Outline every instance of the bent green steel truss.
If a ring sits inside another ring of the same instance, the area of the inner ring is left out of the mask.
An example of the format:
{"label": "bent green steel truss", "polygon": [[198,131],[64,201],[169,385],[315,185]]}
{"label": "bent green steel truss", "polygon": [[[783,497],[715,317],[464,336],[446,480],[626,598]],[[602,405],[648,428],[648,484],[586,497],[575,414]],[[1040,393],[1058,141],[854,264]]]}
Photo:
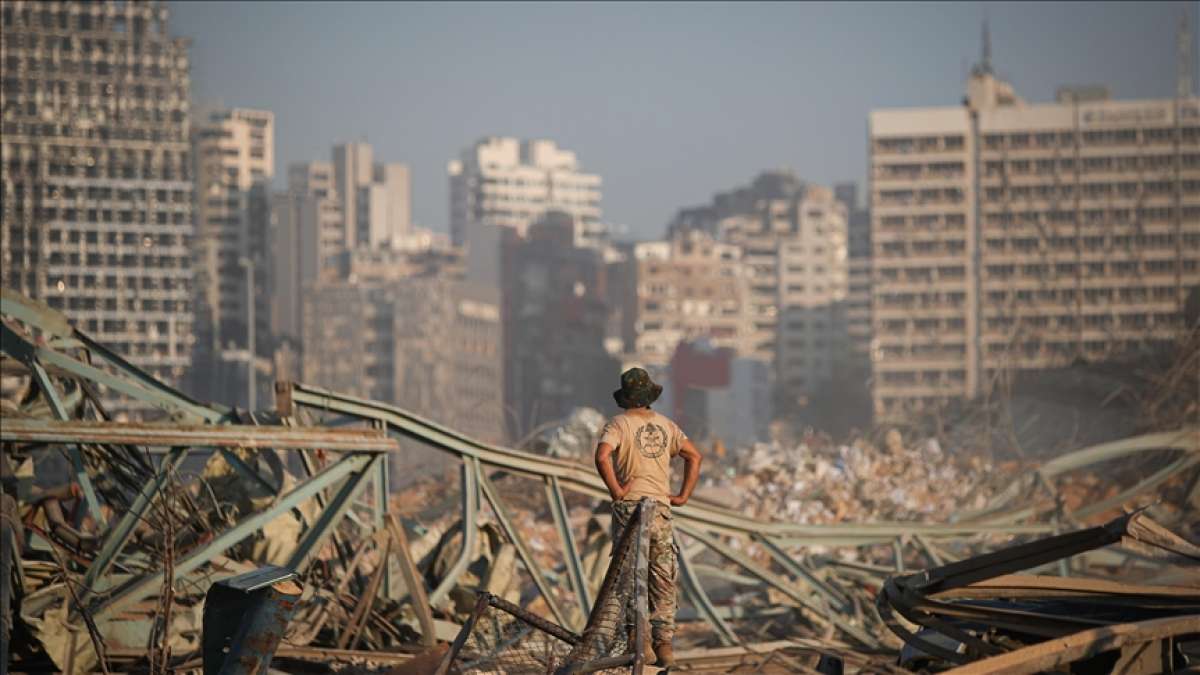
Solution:
{"label": "bent green steel truss", "polygon": [[[120,496],[128,506],[107,528],[83,575],[81,601],[98,616],[123,610],[154,594],[164,581],[162,569],[118,579],[114,574],[134,532],[187,457],[200,452],[219,452],[247,483],[276,492],[278,487],[230,450],[256,448],[298,453],[307,475],[270,504],[183,553],[172,574],[175,580],[197,571],[260,530],[271,519],[313,499],[320,509],[309,522],[289,564],[302,571],[329,542],[347,569],[350,550],[338,528],[349,527],[366,539],[388,528],[386,495],[391,491],[385,454],[400,451],[398,439],[414,439],[461,462],[463,544],[448,572],[433,589],[419,589],[435,608],[443,605],[471,561],[481,505],[486,502],[555,621],[567,627],[588,615],[593,592],[567,508],[567,493],[605,501],[608,492],[590,467],[481,442],[394,406],[298,383],[276,383],[277,415],[270,424],[221,406],[200,403],[140,370],[73,327],[59,312],[5,290],[0,298],[2,353],[27,369],[55,419],[13,419],[0,426],[0,443],[34,452],[48,445],[65,448],[90,513],[101,515],[105,496],[83,458],[89,448],[114,448],[156,458],[143,486]],[[699,617],[709,622],[722,644],[740,641],[726,620],[739,612],[711,601],[711,582],[726,578],[774,590],[813,624],[832,628],[836,635],[870,650],[882,645],[865,623],[864,608],[853,604],[847,594],[863,578],[882,579],[882,570],[795,556],[797,547],[894,545],[901,554],[906,546],[940,564],[937,542],[988,534],[1030,535],[1054,533],[1057,523],[1028,522],[1036,514],[1012,495],[988,510],[962,516],[955,524],[890,523],[815,525],[761,521],[699,499],[673,511],[679,526],[683,589]],[[1093,513],[1153,488],[1179,471],[1195,470],[1200,462],[1200,431],[1183,429],[1085,449],[1058,458],[1040,469],[1042,479],[1107,460],[1156,449],[1177,453],[1169,465],[1112,498],[1083,509]],[[542,481],[564,564],[560,570],[542,569],[495,486],[494,476],[503,472]],[[99,386],[162,410],[174,421],[164,424],[125,425],[108,422],[97,405],[88,406],[89,390]],[[302,426],[296,413],[301,409],[340,416],[339,428]],[[695,556],[706,550],[732,567],[723,569],[696,563]],[[401,596],[389,565],[382,584],[384,595]],[[341,456],[323,467],[314,460],[313,450],[327,450]],[[745,554],[748,546],[760,546],[772,564],[762,564]],[[556,579],[566,579],[570,593],[558,598],[552,591]],[[359,503],[368,484],[374,485],[368,503]],[[575,607],[565,607],[561,598],[574,596]],[[433,626],[432,618],[422,614],[422,626]]]}

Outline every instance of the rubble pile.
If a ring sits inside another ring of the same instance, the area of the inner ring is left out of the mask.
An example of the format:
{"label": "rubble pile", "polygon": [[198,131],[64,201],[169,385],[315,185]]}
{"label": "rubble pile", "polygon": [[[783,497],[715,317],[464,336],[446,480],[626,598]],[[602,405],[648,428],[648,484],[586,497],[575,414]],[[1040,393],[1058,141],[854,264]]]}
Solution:
{"label": "rubble pile", "polygon": [[[897,429],[888,430],[881,448],[864,436],[840,445],[824,434],[811,433],[795,444],[774,441],[706,453],[704,475],[698,494],[729,505],[751,517],[807,524],[904,521],[921,522],[949,522],[959,511],[982,509],[1011,475],[1033,465],[1015,460],[994,461],[990,454],[975,450],[964,452],[943,449],[936,437],[906,444]],[[546,454],[589,464],[604,417],[591,408],[578,408],[563,424],[541,431],[537,448]]]}
{"label": "rubble pile", "polygon": [[[808,524],[902,521],[947,522],[960,510],[983,508],[993,494],[998,467],[989,459],[978,455],[964,457],[945,452],[933,438],[906,448],[894,433],[887,448],[876,448],[863,440],[845,445],[808,441],[789,448],[777,443],[760,443],[744,451],[731,453],[732,463],[712,486],[731,489],[739,498],[738,508],[748,516]],[[1017,468],[1009,462],[999,470],[1007,474]]]}
{"label": "rubble pile", "polygon": [[553,457],[570,459],[588,455],[594,450],[596,439],[606,420],[603,414],[593,408],[587,407],[579,407],[574,409],[566,419],[545,426],[537,430],[525,442],[516,444],[521,448]]}

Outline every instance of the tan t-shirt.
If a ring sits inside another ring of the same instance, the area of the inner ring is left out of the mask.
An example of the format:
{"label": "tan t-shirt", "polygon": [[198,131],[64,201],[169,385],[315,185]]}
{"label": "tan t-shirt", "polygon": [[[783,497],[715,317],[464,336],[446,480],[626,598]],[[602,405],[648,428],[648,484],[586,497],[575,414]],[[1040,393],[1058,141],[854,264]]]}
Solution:
{"label": "tan t-shirt", "polygon": [[626,412],[618,415],[609,420],[602,430],[599,442],[611,445],[615,450],[615,471],[618,482],[629,487],[629,491],[623,499],[635,501],[647,496],[669,505],[670,491],[670,461],[679,451],[680,446],[687,437],[675,422],[654,411],[648,416]]}

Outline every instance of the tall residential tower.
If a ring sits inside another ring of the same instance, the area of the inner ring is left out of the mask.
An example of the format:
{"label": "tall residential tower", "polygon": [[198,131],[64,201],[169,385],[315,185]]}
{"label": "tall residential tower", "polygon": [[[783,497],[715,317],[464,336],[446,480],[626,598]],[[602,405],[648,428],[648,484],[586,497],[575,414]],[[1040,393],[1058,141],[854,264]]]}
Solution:
{"label": "tall residential tower", "polygon": [[411,195],[409,169],[407,165],[396,163],[375,163],[372,146],[360,142],[340,144],[333,148],[333,162],[334,186],[341,201],[345,221],[346,249],[388,246],[408,233],[411,226]]}
{"label": "tall residential tower", "polygon": [[[227,400],[226,392],[212,391],[205,381],[226,347],[245,348],[248,337],[248,298],[255,297],[257,333],[266,339],[269,326],[266,286],[269,281],[268,256],[269,244],[268,189],[274,174],[274,115],[269,111],[236,109],[215,111],[196,124],[191,135],[196,188],[194,257],[193,261],[197,339],[201,342],[195,354],[200,382],[195,384],[198,395]],[[254,262],[252,268],[241,264],[247,260]]]}
{"label": "tall residential tower", "polygon": [[987,57],[971,74],[964,106],[876,111],[870,114],[871,244],[873,251],[873,396],[876,413],[887,414],[983,395],[1005,375],[1064,366],[1077,359],[1106,360],[1171,342],[1182,326],[1185,299],[1200,283],[1200,98],[1109,101],[1101,88],[1061,93],[1056,104],[1028,104],[993,73]]}
{"label": "tall residential tower", "polygon": [[177,382],[188,367],[193,328],[190,258],[193,190],[189,152],[189,61],[187,40],[169,37],[167,5],[159,2],[33,2],[14,0],[2,4],[0,59],[4,65],[2,108],[3,211],[0,221],[3,285],[65,311],[85,332],[114,347],[135,364],[168,381]]}

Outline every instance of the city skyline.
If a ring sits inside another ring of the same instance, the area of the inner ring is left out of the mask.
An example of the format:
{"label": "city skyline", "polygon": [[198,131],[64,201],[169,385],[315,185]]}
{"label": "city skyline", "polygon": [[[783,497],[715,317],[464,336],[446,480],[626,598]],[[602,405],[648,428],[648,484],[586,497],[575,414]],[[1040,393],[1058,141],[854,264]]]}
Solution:
{"label": "city skyline", "polygon": [[[1050,102],[1058,85],[1098,83],[1109,86],[1117,99],[1170,97],[1175,83],[1174,33],[1181,11],[1198,16],[1197,3],[1087,4],[1087,30],[1072,30],[1080,19],[1078,3],[774,5],[492,5],[205,3],[171,2],[173,34],[192,39],[193,97],[198,103],[268,109],[277,114],[278,185],[289,163],[320,158],[330,142],[368,140],[384,154],[412,167],[414,222],[445,232],[448,228],[447,164],[466,145],[491,134],[551,139],[576,152],[584,169],[605,178],[604,220],[629,228],[624,236],[643,240],[660,236],[674,212],[765,167],[792,167],[806,179],[826,184],[866,178],[866,116],[870,109],[958,103],[969,65],[979,59],[981,19],[990,21],[995,67],[1032,102]],[[350,34],[357,49],[343,48]]]}
{"label": "city skyline", "polygon": [[[0,0],[0,549],[0,671],[80,673],[242,668],[292,673],[365,667],[410,672],[567,672],[678,666],[691,672],[979,672],[1056,663],[1076,671],[1193,669],[1200,654],[1189,597],[1200,515],[1200,102],[1192,4],[949,4],[199,3],[194,0]],[[999,555],[1030,572],[961,584],[908,584],[986,566]],[[1110,590],[1084,585],[1125,571]],[[1037,610],[1034,631],[1010,618]]]}

